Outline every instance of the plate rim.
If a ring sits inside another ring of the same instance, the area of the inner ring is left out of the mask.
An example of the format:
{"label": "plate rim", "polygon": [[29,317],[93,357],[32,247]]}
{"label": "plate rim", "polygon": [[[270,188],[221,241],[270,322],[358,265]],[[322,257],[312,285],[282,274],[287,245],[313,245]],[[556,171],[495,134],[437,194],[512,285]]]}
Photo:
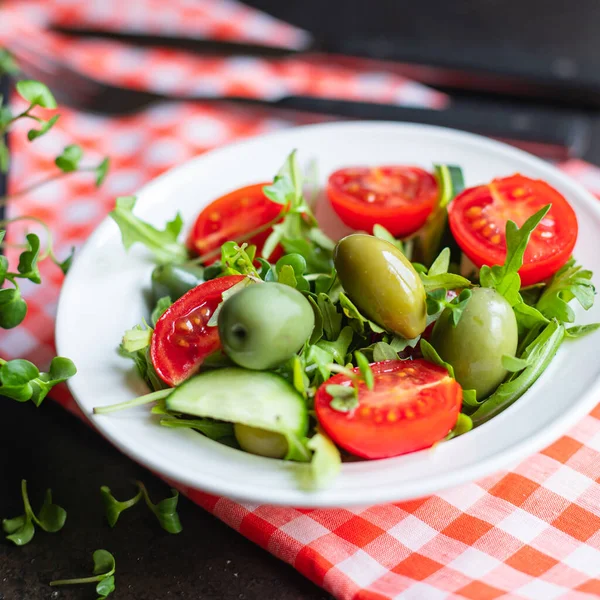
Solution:
{"label": "plate rim", "polygon": [[[141,450],[128,446],[108,428],[102,426],[102,418],[90,418],[89,412],[77,395],[77,382],[67,382],[69,389],[79,408],[97,431],[128,457],[163,477],[199,491],[244,501],[291,506],[326,508],[359,506],[401,501],[423,497],[493,474],[516,460],[523,459],[543,449],[587,414],[597,403],[597,395],[600,390],[600,373],[587,390],[569,410],[527,439],[505,451],[458,470],[427,478],[420,483],[418,493],[409,490],[417,486],[415,481],[400,483],[405,489],[401,491],[390,482],[369,490],[369,498],[336,498],[335,494],[322,495],[320,491],[307,493],[299,488],[279,489],[276,495],[271,488],[265,492],[257,485],[235,482],[222,483],[222,480],[203,482],[200,489],[192,473],[167,473],[162,465]],[[188,169],[191,164],[207,157],[255,143],[259,140],[267,141],[288,135],[291,131],[340,128],[401,129],[407,131],[441,133],[454,140],[472,142],[533,166],[560,180],[600,218],[599,201],[578,182],[549,163],[524,151],[504,143],[471,133],[444,127],[411,123],[383,121],[339,121],[327,123],[288,128],[275,132],[248,137],[198,155],[168,170],[141,187],[136,194],[141,200],[156,186],[162,185],[163,181],[177,176],[178,172]],[[74,281],[68,273],[60,290],[55,329],[57,354],[61,356],[61,349],[65,344],[66,329],[65,300]],[[111,221],[107,214],[79,249],[78,255],[82,255],[103,235]],[[344,471],[349,472],[365,462],[344,464]],[[344,495],[348,491],[341,489],[337,494]]]}

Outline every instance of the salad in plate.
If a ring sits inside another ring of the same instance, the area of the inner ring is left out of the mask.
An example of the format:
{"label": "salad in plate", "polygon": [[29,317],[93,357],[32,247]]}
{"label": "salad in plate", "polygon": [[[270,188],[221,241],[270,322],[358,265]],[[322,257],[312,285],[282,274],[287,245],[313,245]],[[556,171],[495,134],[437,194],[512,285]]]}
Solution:
{"label": "salad in plate", "polygon": [[149,282],[153,299],[146,320],[125,332],[118,352],[131,359],[152,392],[124,403],[94,409],[97,415],[149,403],[161,426],[192,429],[212,439],[261,456],[301,463],[296,467],[303,487],[316,488],[332,482],[343,460],[387,458],[429,448],[483,424],[518,400],[544,371],[565,339],[581,337],[600,325],[576,325],[571,299],[589,310],[595,295],[591,272],[578,265],[571,256],[577,237],[577,218],[567,199],[545,182],[514,174],[466,190],[459,166],[434,164],[432,172],[412,166],[347,167],[330,174],[325,193],[340,220],[355,231],[335,242],[319,226],[297,160],[293,151],[272,181],[243,187],[215,200],[200,212],[185,242],[179,240],[184,224],[179,214],[161,230],[135,216],[135,197],[119,197],[111,216],[120,229],[125,248],[140,242],[150,250],[156,263]]}

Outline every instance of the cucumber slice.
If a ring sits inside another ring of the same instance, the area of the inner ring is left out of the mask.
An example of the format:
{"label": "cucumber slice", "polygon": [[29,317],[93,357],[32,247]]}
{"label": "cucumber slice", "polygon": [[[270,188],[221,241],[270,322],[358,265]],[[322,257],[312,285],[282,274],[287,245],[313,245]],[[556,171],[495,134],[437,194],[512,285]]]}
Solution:
{"label": "cucumber slice", "polygon": [[170,411],[235,423],[284,434],[291,433],[300,438],[304,437],[308,430],[308,415],[305,401],[287,381],[273,373],[247,370],[242,368],[231,367],[206,372],[192,378],[177,388],[166,398],[166,408]]}

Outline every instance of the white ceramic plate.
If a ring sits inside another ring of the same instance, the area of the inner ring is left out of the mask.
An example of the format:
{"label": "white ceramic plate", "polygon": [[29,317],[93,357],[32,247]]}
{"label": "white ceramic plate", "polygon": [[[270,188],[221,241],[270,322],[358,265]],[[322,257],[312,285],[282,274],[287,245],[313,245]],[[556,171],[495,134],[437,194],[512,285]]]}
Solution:
{"label": "white ceramic plate", "polygon": [[[97,429],[123,452],[154,471],[180,483],[210,492],[252,502],[315,507],[363,505],[417,498],[488,475],[546,446],[592,409],[598,399],[600,364],[597,358],[598,334],[565,343],[548,369],[530,391],[505,412],[470,433],[434,448],[398,458],[344,464],[341,474],[331,487],[317,492],[303,492],[297,487],[295,464],[253,456],[219,444],[189,430],[160,428],[146,406],[105,416],[92,416],[92,407],[124,401],[147,391],[128,362],[115,353],[123,332],[148,315],[143,292],[148,287],[152,265],[144,247],[134,246],[128,254],[122,247],[117,227],[109,218],[100,225],[79,254],[65,282],[59,304],[57,327],[58,352],[75,360],[79,373],[68,383],[80,407]],[[445,129],[411,124],[354,122],[302,127],[244,141],[201,156],[166,173],[139,191],[137,214],[160,227],[180,209],[188,226],[207,203],[233,188],[271,178],[292,149],[298,148],[301,165],[316,159],[322,184],[333,170],[348,165],[403,163],[430,168],[433,162],[459,164],[463,169],[469,186],[517,172],[545,180],[564,194],[575,208],[580,228],[575,255],[585,266],[600,275],[600,203],[581,186],[545,162],[508,146],[469,134]],[[577,313],[580,323],[600,321],[600,301],[591,311]]]}

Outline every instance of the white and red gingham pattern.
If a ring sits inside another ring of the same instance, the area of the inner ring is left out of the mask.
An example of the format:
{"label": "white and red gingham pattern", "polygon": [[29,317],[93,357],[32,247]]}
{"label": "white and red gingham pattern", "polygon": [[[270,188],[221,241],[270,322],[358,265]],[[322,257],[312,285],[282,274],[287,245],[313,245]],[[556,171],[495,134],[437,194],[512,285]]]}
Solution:
{"label": "white and red gingham pattern", "polygon": [[[341,599],[362,600],[469,598],[476,600],[507,598],[539,600],[599,598],[600,592],[600,406],[560,440],[506,472],[417,501],[354,509],[310,510],[243,504],[187,488],[182,489],[192,500]],[[54,131],[31,144],[25,141],[26,124],[19,125],[11,139],[13,154],[10,187],[14,193],[34,179],[54,174],[53,157],[68,143],[80,143],[90,164],[110,153],[113,167],[103,189],[96,190],[89,175],[77,174],[55,181],[10,203],[9,215],[33,214],[47,221],[55,233],[58,255],[66,254],[71,245],[79,246],[113,205],[114,196],[131,193],[164,170],[210,148],[243,137],[315,120],[311,117],[275,115],[263,109],[223,105],[163,103],[136,115],[109,119],[65,110]],[[6,358],[24,356],[42,365],[53,356],[53,332],[56,303],[62,277],[57,268],[43,262],[43,286],[24,285],[30,309],[23,327],[0,333],[0,355]],[[600,170],[576,160],[563,165],[564,170],[586,184],[594,192],[600,194]],[[58,397],[69,410],[78,410],[64,387]],[[11,226],[10,241],[19,241],[20,226]],[[77,7],[79,2],[60,2],[61,6]]]}

